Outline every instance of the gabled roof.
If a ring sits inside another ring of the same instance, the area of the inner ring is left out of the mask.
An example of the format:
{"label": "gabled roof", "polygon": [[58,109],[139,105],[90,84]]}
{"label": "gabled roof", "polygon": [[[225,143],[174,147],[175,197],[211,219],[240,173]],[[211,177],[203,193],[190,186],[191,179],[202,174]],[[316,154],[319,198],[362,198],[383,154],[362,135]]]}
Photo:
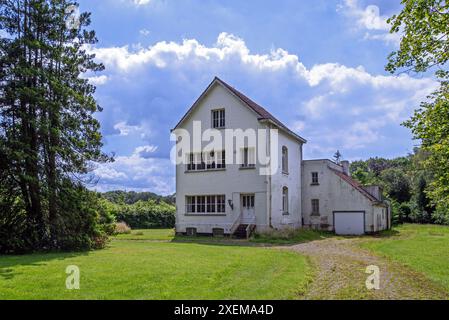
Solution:
{"label": "gabled roof", "polygon": [[264,108],[249,98],[245,95],[222,80],[216,77],[196,101],[179,122],[173,130],[179,127],[181,124],[195,108],[203,98],[209,91],[213,86],[213,85],[218,83],[227,89],[243,103],[258,115],[258,121],[267,121],[271,122],[276,126],[290,135],[304,143],[308,142],[307,141],[292,131],[280,121],[276,118]]}
{"label": "gabled roof", "polygon": [[373,202],[380,202],[380,200],[376,198],[366,191],[360,184],[360,183],[344,173],[329,167],[329,169],[335,173],[337,175],[343,180],[347,182],[349,184],[363,195]]}

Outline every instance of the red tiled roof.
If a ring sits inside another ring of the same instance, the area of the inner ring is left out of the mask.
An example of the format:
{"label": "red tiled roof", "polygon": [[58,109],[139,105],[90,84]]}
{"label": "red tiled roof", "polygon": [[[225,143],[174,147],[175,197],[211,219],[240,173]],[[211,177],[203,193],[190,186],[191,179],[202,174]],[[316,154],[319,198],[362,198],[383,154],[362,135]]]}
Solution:
{"label": "red tiled roof", "polygon": [[235,95],[250,108],[259,115],[258,120],[270,120],[276,124],[277,126],[286,131],[290,134],[305,142],[307,141],[292,131],[264,108],[233,87],[228,84],[216,76],[212,82],[205,91],[189,110],[186,114],[181,120],[176,127],[178,127],[180,124],[192,110],[201,98],[209,89],[214,82],[217,81],[229,90]]}
{"label": "red tiled roof", "polygon": [[332,171],[341,178],[341,179],[345,181],[361,193],[371,201],[378,201],[380,200],[376,198],[366,191],[360,184],[360,183],[355,180],[349,176],[344,173],[329,167],[330,170]]}

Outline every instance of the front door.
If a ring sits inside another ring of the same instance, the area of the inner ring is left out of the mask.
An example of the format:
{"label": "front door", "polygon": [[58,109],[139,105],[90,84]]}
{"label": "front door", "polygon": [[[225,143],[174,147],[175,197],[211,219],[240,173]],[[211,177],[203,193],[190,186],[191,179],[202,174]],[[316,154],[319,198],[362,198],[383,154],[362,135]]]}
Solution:
{"label": "front door", "polygon": [[245,194],[241,196],[242,220],[242,224],[255,224],[255,195],[253,194]]}

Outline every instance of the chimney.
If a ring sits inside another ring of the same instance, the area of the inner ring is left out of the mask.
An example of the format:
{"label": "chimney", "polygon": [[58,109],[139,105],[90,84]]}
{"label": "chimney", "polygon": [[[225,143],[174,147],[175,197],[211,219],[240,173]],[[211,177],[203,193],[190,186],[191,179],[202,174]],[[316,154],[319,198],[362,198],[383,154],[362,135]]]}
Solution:
{"label": "chimney", "polygon": [[364,186],[363,188],[370,194],[378,200],[381,201],[383,201],[383,191],[382,187],[373,185],[369,186]]}
{"label": "chimney", "polygon": [[343,173],[348,176],[350,176],[349,168],[350,164],[349,161],[345,160],[343,161],[341,161],[341,165],[343,168]]}

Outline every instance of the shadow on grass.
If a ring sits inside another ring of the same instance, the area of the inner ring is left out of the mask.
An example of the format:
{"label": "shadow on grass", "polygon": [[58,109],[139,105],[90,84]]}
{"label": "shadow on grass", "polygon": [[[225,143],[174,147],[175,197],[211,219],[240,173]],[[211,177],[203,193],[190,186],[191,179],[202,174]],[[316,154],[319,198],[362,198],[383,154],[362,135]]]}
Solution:
{"label": "shadow on grass", "polygon": [[376,233],[372,235],[371,236],[375,238],[385,238],[396,237],[401,235],[401,231],[400,233],[399,231],[394,229],[389,229],[391,230],[386,230]]}
{"label": "shadow on grass", "polygon": [[15,268],[21,266],[43,267],[48,262],[55,260],[63,260],[76,257],[88,255],[91,251],[81,251],[79,252],[59,252],[41,253],[37,253],[22,255],[0,255],[0,279],[8,280],[13,278],[16,274]]}

